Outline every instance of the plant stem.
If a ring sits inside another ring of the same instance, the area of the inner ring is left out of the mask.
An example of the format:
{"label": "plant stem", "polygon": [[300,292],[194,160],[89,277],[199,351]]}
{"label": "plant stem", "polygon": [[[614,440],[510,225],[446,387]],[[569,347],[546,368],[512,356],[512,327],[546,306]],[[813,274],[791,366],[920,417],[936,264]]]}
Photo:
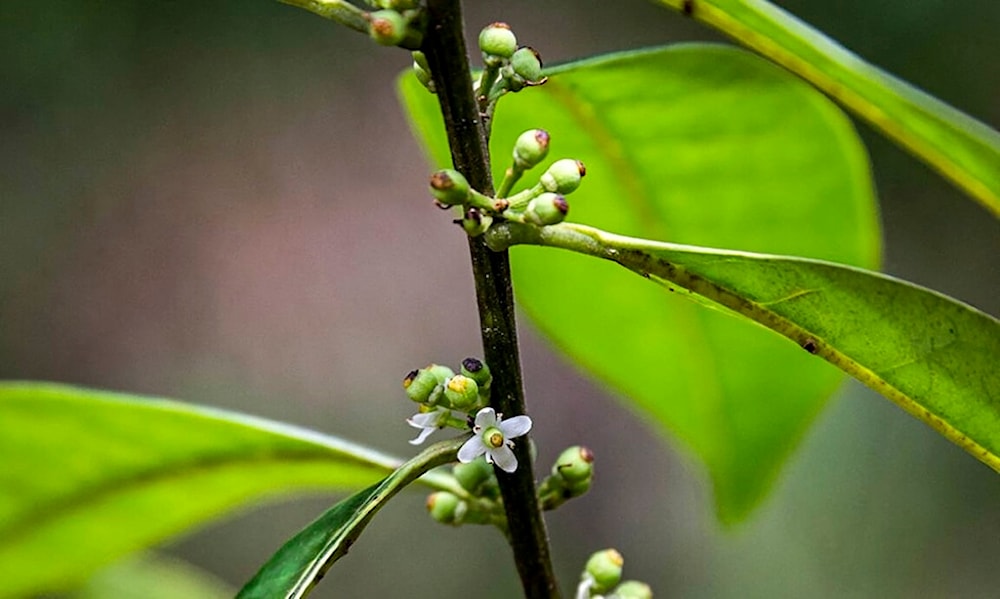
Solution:
{"label": "plant stem", "polygon": [[366,16],[366,12],[343,0],[278,0],[282,3],[302,8],[323,17],[339,23],[361,33],[367,34],[369,25]]}
{"label": "plant stem", "polygon": [[[474,188],[488,195],[493,192],[489,161],[488,140],[473,93],[469,64],[464,42],[460,0],[427,0],[428,26],[422,50],[427,57],[447,131],[454,168],[463,173]],[[508,253],[491,251],[480,237],[469,239],[485,359],[494,377],[491,392],[491,407],[509,417],[525,413]],[[559,592],[551,562],[547,535],[537,499],[528,441],[525,437],[514,448],[519,466],[512,475],[496,470],[509,526],[509,537],[525,596],[529,599],[559,598]]]}

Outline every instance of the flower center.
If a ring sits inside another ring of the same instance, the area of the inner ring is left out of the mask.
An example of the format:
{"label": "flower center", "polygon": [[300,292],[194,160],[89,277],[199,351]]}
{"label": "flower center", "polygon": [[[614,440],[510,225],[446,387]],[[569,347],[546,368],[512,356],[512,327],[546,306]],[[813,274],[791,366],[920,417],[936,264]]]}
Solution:
{"label": "flower center", "polygon": [[500,430],[494,427],[491,427],[482,433],[482,439],[487,446],[495,449],[500,448],[504,443],[504,437]]}

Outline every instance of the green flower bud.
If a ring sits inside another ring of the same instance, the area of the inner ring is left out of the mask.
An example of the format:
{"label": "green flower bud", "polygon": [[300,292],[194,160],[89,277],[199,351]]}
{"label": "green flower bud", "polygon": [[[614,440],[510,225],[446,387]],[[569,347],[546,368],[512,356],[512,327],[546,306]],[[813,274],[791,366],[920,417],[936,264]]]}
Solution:
{"label": "green flower bud", "polygon": [[460,374],[452,377],[445,383],[444,390],[444,394],[451,406],[457,410],[465,410],[476,405],[479,398],[479,391],[478,386],[475,380],[469,377]]}
{"label": "green flower bud", "polygon": [[593,467],[594,455],[588,448],[580,446],[572,446],[561,453],[552,468],[552,474],[569,484],[578,483],[591,480],[593,476]]}
{"label": "green flower bud", "polygon": [[419,403],[429,403],[436,387],[440,384],[435,375],[427,369],[421,369],[419,370],[414,370],[407,374],[403,381],[403,386],[408,397],[412,400]]}
{"label": "green flower bud", "polygon": [[462,361],[460,373],[474,380],[481,389],[488,389],[492,381],[492,376],[488,367],[486,364],[474,357],[468,357]]}
{"label": "green flower bud", "polygon": [[471,192],[471,188],[465,177],[459,172],[453,169],[443,169],[434,173],[431,177],[430,182],[431,192],[437,201],[444,205],[448,206],[460,204],[467,202]]}
{"label": "green flower bud", "polygon": [[605,593],[609,591],[620,582],[624,560],[620,553],[614,549],[607,549],[594,553],[588,560],[585,567],[585,576],[589,574],[593,581],[592,592]]}
{"label": "green flower bud", "polygon": [[435,364],[430,364],[425,369],[429,371],[436,377],[438,383],[443,385],[455,374],[453,370],[446,366]]}
{"label": "green flower bud", "polygon": [[[412,67],[414,74],[420,83],[430,92],[435,93],[436,91],[434,83],[428,68],[424,67],[420,60],[415,59],[418,54],[423,58],[423,54],[419,52],[414,52],[414,61]],[[426,58],[422,62],[426,64]]]}
{"label": "green flower bud", "polygon": [[426,506],[432,518],[437,521],[446,524],[458,525],[461,524],[468,509],[468,505],[462,500],[450,492],[442,491],[431,494],[427,499]]}
{"label": "green flower bud", "polygon": [[543,79],[542,70],[542,64],[540,55],[532,48],[525,46],[515,51],[511,57],[511,66],[514,73],[528,83],[541,83]]}
{"label": "green flower bud", "polygon": [[370,13],[369,18],[369,36],[380,45],[391,46],[398,45],[406,37],[407,29],[407,21],[400,13],[394,10],[381,10]]}
{"label": "green flower bud", "polygon": [[571,498],[578,497],[586,493],[592,485],[592,479],[585,479],[581,481],[570,483],[564,481],[565,489],[563,493],[565,498]]}
{"label": "green flower bud", "polygon": [[577,160],[569,159],[562,159],[553,163],[540,178],[540,182],[546,190],[555,193],[566,194],[570,193],[578,188],[584,175],[586,174],[586,169],[583,163]]}
{"label": "green flower bud", "polygon": [[513,153],[514,164],[521,170],[527,170],[539,164],[547,155],[549,147],[550,137],[547,131],[540,129],[532,129],[523,133],[517,138]]}
{"label": "green flower bud", "polygon": [[493,217],[483,213],[475,207],[471,207],[466,210],[464,219],[455,222],[460,223],[463,228],[470,237],[476,237],[481,235],[487,231],[493,222]]}
{"label": "green flower bud", "polygon": [[652,599],[653,595],[651,588],[647,584],[637,581],[626,581],[617,587],[611,597],[618,599]]}
{"label": "green flower bud", "polygon": [[452,469],[452,473],[460,485],[471,494],[475,496],[481,496],[485,485],[496,477],[492,466],[484,460],[477,459],[467,463],[458,463]]}
{"label": "green flower bud", "polygon": [[517,42],[514,34],[506,23],[500,22],[496,22],[481,30],[479,37],[479,47],[485,56],[495,56],[503,58],[510,58],[515,52],[517,48]]}
{"label": "green flower bud", "polygon": [[412,56],[415,65],[428,73],[432,72],[431,71],[426,56],[423,52],[419,51],[413,51]]}
{"label": "green flower bud", "polygon": [[568,213],[569,208],[568,204],[563,196],[552,193],[544,193],[529,202],[524,213],[524,221],[540,226],[552,225],[563,221]]}

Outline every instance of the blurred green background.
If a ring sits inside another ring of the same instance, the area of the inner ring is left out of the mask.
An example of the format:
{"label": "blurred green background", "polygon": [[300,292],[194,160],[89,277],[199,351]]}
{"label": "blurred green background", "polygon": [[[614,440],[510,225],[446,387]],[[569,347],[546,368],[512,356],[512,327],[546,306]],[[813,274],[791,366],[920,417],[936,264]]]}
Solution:
{"label": "blurred green background", "polygon": [[[410,63],[406,52],[376,47],[364,37],[303,11],[273,2],[55,2],[2,4],[0,12],[0,378],[46,379],[170,396],[296,422],[408,456],[412,431],[402,420],[412,411],[398,384],[404,373],[431,360],[451,364],[480,350],[466,242],[426,199],[427,166],[394,98],[394,77]],[[567,445],[583,441],[598,455],[596,489],[549,516],[557,570],[569,592],[587,555],[598,548],[616,546],[626,557],[626,576],[648,581],[661,597],[994,597],[1000,582],[1000,481],[993,472],[862,386],[850,382],[818,419],[762,509],[748,522],[728,532],[715,523],[703,471],[548,348],[522,320],[523,364],[542,469]],[[993,0],[793,1],[781,4],[876,63],[995,127],[1000,126],[1000,4]],[[994,315],[1000,313],[1000,226],[982,210],[902,152],[859,125],[871,151],[885,224],[885,270],[958,297]],[[510,597],[520,593],[509,551],[492,529],[438,527],[425,516],[421,492],[411,492],[390,505],[313,596]],[[675,14],[638,1],[475,1],[465,8],[470,30],[504,19],[550,63],[611,50],[718,37]],[[335,500],[327,496],[256,508],[165,547],[237,587],[292,533]]]}

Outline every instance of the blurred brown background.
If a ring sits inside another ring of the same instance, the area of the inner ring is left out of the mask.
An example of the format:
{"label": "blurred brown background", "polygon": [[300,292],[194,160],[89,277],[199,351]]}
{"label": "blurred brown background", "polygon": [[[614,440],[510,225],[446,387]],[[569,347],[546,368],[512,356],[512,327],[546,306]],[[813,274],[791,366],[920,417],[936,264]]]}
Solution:
{"label": "blurred brown background", "polygon": [[[408,456],[410,406],[398,384],[405,371],[432,360],[451,364],[480,351],[465,241],[426,198],[427,166],[394,98],[394,76],[410,62],[406,52],[376,47],[364,37],[303,11],[273,2],[55,2],[6,2],[0,9],[0,377],[46,379],[170,396],[300,423]],[[599,458],[596,490],[549,517],[558,571],[569,593],[589,552],[612,545],[626,556],[626,576],[650,582],[660,597],[993,597],[1000,582],[1000,481],[994,473],[859,384],[850,383],[827,408],[782,476],[773,495],[751,521],[726,533],[712,519],[710,491],[698,466],[549,349],[522,320],[525,375],[543,470],[568,443],[586,442]],[[793,0],[781,4],[871,60],[994,126],[1000,125],[1000,4],[993,0]],[[884,215],[887,271],[957,296],[995,315],[1000,313],[999,223],[924,167],[860,125],[871,150]],[[508,549],[491,529],[438,527],[424,515],[422,492],[412,492],[391,505],[314,593],[318,597],[516,597],[518,587]],[[476,1],[465,9],[470,30],[504,19],[550,63],[605,51],[715,37],[710,31],[642,1]],[[175,542],[166,548],[238,586],[292,533],[335,500],[328,496],[260,507]]]}

